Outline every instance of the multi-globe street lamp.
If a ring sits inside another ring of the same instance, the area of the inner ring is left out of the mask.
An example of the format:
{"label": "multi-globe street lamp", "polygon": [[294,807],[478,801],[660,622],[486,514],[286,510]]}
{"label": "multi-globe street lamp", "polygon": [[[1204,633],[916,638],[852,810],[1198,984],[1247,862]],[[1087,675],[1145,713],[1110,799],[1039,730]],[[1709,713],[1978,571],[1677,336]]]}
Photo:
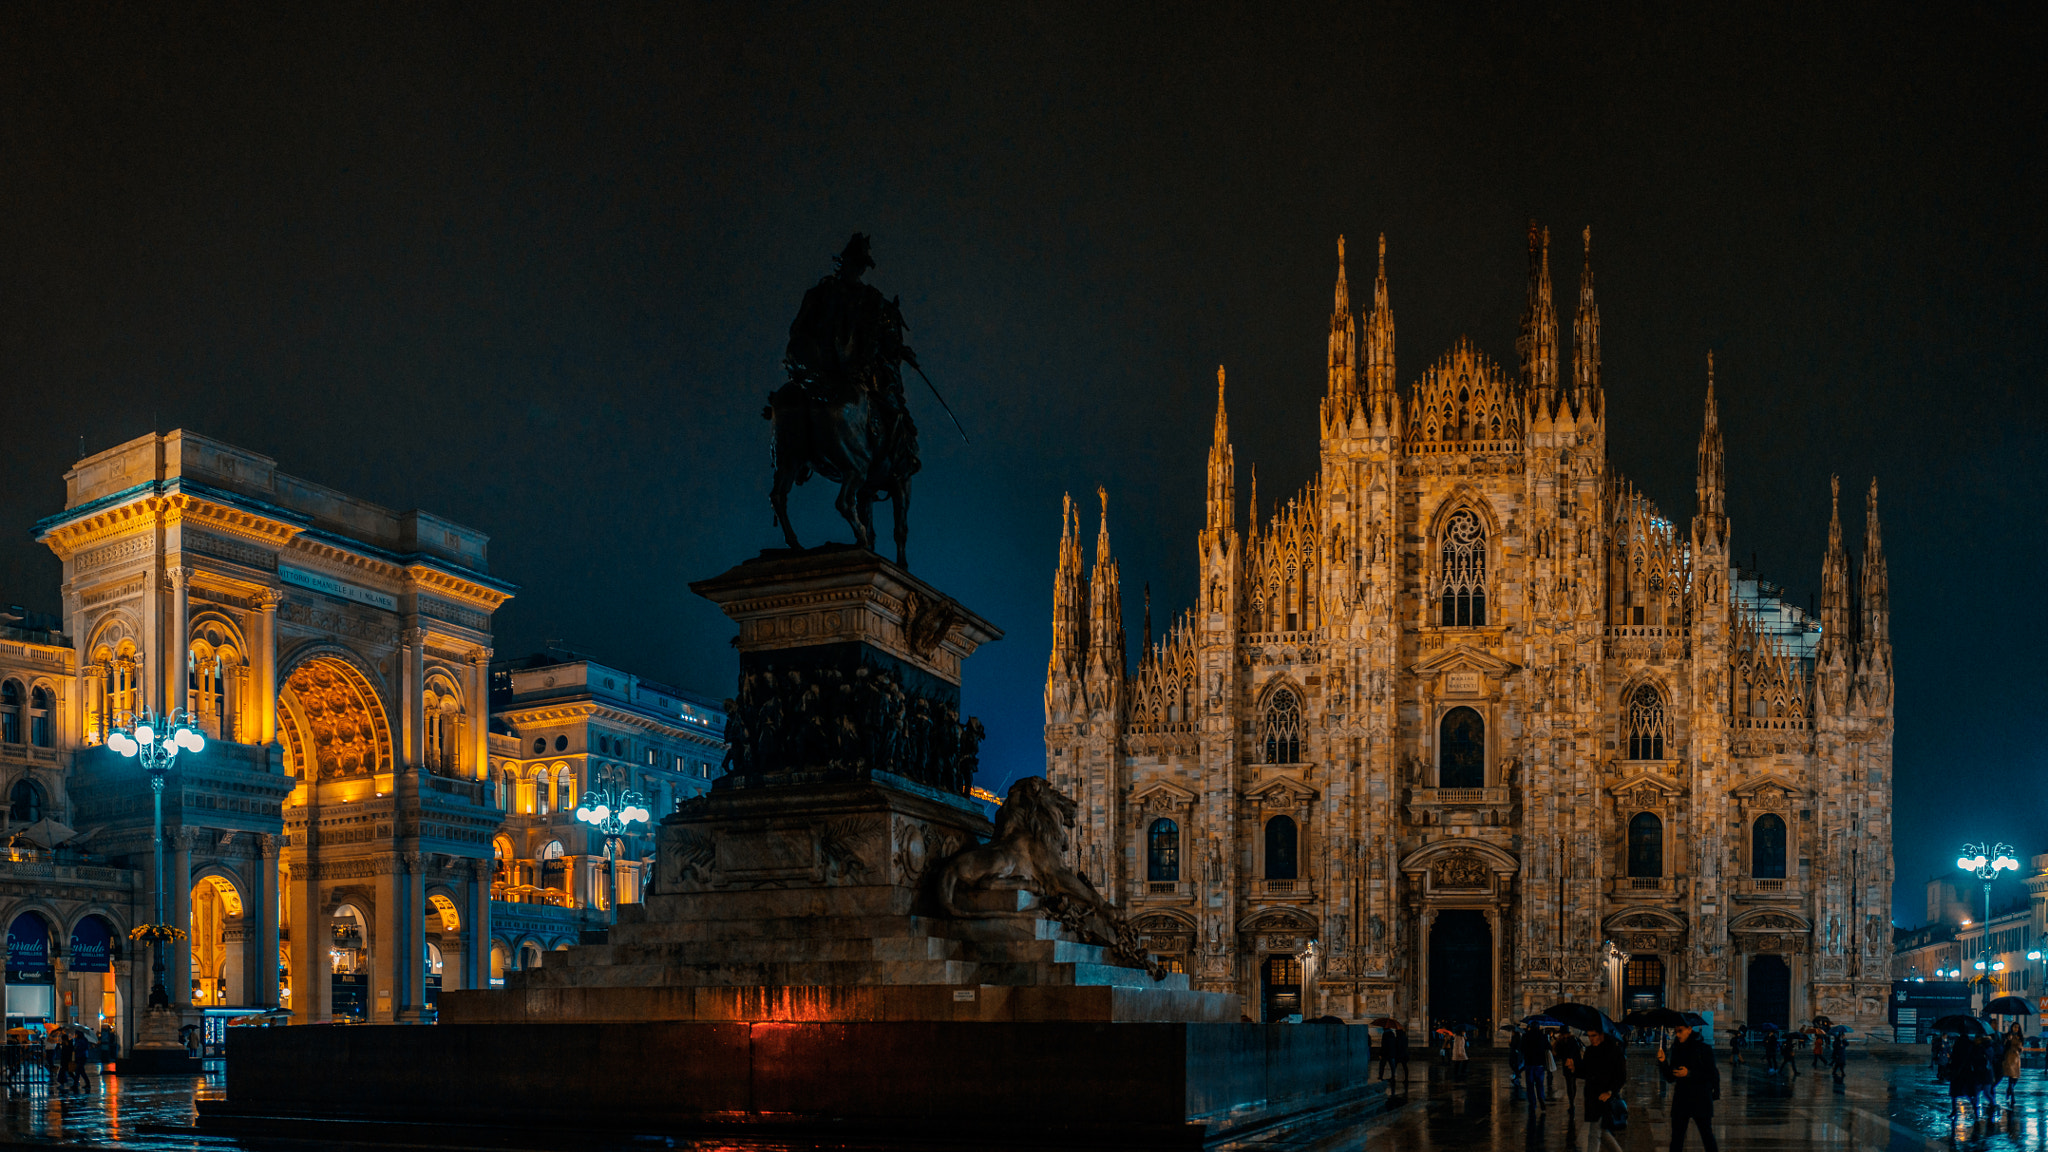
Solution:
{"label": "multi-globe street lamp", "polygon": [[1975,964],[1975,970],[1983,974],[1975,979],[1985,992],[1988,1000],[1989,984],[1993,979],[1992,972],[2004,970],[2004,963],[1991,961],[1991,893],[1993,881],[2001,871],[2017,871],[2021,865],[2013,856],[2014,848],[2004,842],[1989,846],[1979,843],[1965,846],[1956,862],[1959,869],[1972,873],[1982,882],[1984,897],[1984,912],[1981,957]]}
{"label": "multi-globe street lamp", "polygon": [[126,759],[137,759],[150,780],[154,803],[153,832],[155,860],[155,921],[136,932],[137,937],[150,940],[153,946],[152,972],[154,977],[148,1000],[150,1008],[170,1008],[170,1000],[165,983],[164,945],[182,934],[177,927],[166,923],[166,898],[162,798],[165,776],[184,750],[197,754],[205,748],[205,735],[183,710],[175,710],[167,716],[143,714],[130,717],[127,726],[116,726],[105,740],[108,747]]}
{"label": "multi-globe street lamp", "polygon": [[652,818],[643,795],[629,789],[616,792],[607,786],[587,791],[579,803],[575,815],[578,820],[588,824],[605,838],[609,896],[608,905],[610,922],[616,924],[618,903],[617,858],[622,839],[635,824],[645,824]]}

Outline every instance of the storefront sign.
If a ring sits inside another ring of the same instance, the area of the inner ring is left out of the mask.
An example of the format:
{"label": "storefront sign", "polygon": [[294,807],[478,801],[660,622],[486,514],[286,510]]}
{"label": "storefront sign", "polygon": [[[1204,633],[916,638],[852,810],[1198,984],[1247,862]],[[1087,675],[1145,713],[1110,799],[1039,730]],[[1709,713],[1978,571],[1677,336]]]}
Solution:
{"label": "storefront sign", "polygon": [[81,920],[72,933],[69,948],[69,970],[73,972],[105,973],[111,971],[111,959],[113,948],[113,933],[109,924],[99,916],[87,916]]}
{"label": "storefront sign", "polygon": [[15,918],[8,930],[5,978],[8,984],[50,984],[55,981],[50,961],[50,938],[48,924],[41,916],[33,913],[23,913]]}
{"label": "storefront sign", "polygon": [[340,598],[390,611],[396,611],[398,607],[396,598],[388,594],[343,581],[325,574],[281,564],[278,570],[279,579],[285,582]]}

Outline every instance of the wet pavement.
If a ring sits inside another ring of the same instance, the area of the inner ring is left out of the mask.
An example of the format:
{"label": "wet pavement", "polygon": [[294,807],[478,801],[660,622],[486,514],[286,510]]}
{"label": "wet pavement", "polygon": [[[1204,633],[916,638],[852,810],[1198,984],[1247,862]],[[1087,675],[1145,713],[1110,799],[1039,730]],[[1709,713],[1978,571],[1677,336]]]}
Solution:
{"label": "wet pavement", "polygon": [[[1924,1059],[1852,1059],[1844,1085],[1803,1063],[1798,1076],[1772,1075],[1753,1063],[1731,1069],[1722,1051],[1723,1090],[1713,1125],[1722,1147],[1732,1149],[1980,1149],[2048,1148],[2048,1079],[2040,1069],[2027,1069],[2009,1108],[2002,1088],[1997,1108],[1978,1118],[1951,1104],[1944,1084],[1934,1079]],[[1383,1111],[1340,1130],[1267,1131],[1225,1145],[1241,1152],[1327,1152],[1366,1148],[1388,1152],[1601,1149],[1601,1133],[1581,1122],[1562,1100],[1532,1114],[1528,1101],[1514,1090],[1504,1061],[1483,1058],[1472,1061],[1466,1081],[1457,1082],[1443,1065],[1412,1065],[1407,1083]],[[198,1095],[221,1092],[223,1078],[217,1073],[203,1077],[96,1077],[94,1092],[31,1090],[9,1096],[0,1119],[0,1144],[42,1144],[187,1152],[235,1152],[237,1141],[193,1130]],[[1668,1095],[1656,1076],[1647,1052],[1629,1052],[1631,1121],[1605,1149],[1641,1152],[1669,1147]],[[850,1147],[844,1143],[675,1141],[670,1148],[756,1152]],[[316,1125],[308,1125],[307,1144],[324,1144]],[[265,1147],[305,1143],[270,1140]],[[1693,1132],[1687,1146],[1700,1147]]]}

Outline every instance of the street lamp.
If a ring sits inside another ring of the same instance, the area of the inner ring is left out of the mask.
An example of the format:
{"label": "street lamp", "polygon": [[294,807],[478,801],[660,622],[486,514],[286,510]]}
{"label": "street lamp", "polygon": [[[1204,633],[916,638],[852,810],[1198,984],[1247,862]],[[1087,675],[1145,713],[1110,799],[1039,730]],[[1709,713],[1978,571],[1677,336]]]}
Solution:
{"label": "street lamp", "polygon": [[[2021,865],[2013,856],[2014,848],[2004,842],[1988,846],[1983,843],[1965,846],[1956,862],[1958,868],[1973,873],[1983,883],[1984,909],[1982,960],[1975,965],[1977,970],[1984,971],[1990,966],[1991,890],[1993,881],[1999,872],[2010,870],[2016,872]],[[1980,979],[1986,986],[1985,991],[1988,998],[1990,976],[1988,974]],[[2003,969],[2002,963],[1996,967]]]}
{"label": "street lamp", "polygon": [[586,791],[575,813],[577,819],[588,824],[605,837],[609,890],[610,923],[616,923],[618,898],[617,873],[617,855],[622,837],[630,831],[632,825],[647,823],[651,817],[644,797],[631,789],[614,793],[609,786]]}
{"label": "street lamp", "polygon": [[137,760],[150,779],[154,803],[153,832],[156,882],[154,923],[136,931],[139,938],[149,939],[153,944],[152,983],[148,1001],[150,1009],[171,1007],[165,982],[164,944],[183,935],[181,930],[166,922],[164,846],[162,800],[165,776],[185,750],[196,754],[203,750],[207,740],[185,711],[175,710],[167,716],[147,714],[131,716],[129,725],[112,729],[105,744],[124,758]]}

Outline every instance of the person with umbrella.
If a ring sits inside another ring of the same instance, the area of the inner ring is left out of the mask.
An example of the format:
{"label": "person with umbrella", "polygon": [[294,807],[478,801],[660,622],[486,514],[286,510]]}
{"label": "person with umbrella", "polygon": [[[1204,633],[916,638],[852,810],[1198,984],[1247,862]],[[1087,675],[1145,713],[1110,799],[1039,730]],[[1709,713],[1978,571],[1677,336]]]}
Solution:
{"label": "person with umbrella", "polygon": [[1394,1034],[1393,1047],[1395,1067],[1404,1086],[1407,1078],[1407,1068],[1409,1057],[1409,1040],[1405,1027],[1397,1027]]}
{"label": "person with umbrella", "polygon": [[1585,1047],[1570,1030],[1565,1030],[1554,1044],[1553,1049],[1565,1087],[1564,1097],[1569,1114],[1575,1110],[1577,1085],[1580,1078],[1579,1061],[1584,1057]]}
{"label": "person with umbrella", "polygon": [[1399,1022],[1389,1017],[1382,1017],[1372,1021],[1370,1026],[1381,1029],[1379,1076],[1380,1080],[1391,1080],[1395,1057],[1394,1039],[1400,1027]]}
{"label": "person with umbrella", "polygon": [[1547,1110],[1548,1068],[1553,1053],[1543,1028],[1531,1025],[1524,1033],[1519,1043],[1530,1092],[1529,1099],[1529,1111]]}
{"label": "person with umbrella", "polygon": [[1952,1112],[1958,1100],[1969,1100],[1974,1117],[1977,1111],[1976,1100],[1984,1073],[1984,1055],[1976,1043],[1976,1033],[1983,1031],[1982,1023],[1968,1016],[1949,1016],[1937,1021],[1934,1027],[1946,1031],[1952,1030],[1958,1034],[1954,1043],[1948,1048],[1945,1068]]}
{"label": "person with umbrella", "polygon": [[1627,1113],[1620,1096],[1627,1077],[1624,1047],[1602,1030],[1589,1031],[1578,1061],[1580,1077],[1584,1084],[1587,1123],[1601,1131],[1603,1147],[1610,1147],[1616,1152],[1622,1152],[1622,1145],[1613,1133]]}
{"label": "person with umbrella", "polygon": [[1737,1022],[1730,1032],[1731,1066],[1741,1066],[1743,1062],[1742,1057],[1747,1044],[1747,1030],[1744,1024]]}
{"label": "person with umbrella", "polygon": [[1834,1029],[1831,1058],[1832,1078],[1836,1084],[1845,1083],[1848,1046],[1847,1033],[1849,1029],[1844,1026],[1838,1026]]}
{"label": "person with umbrella", "polygon": [[1763,1026],[1764,1030],[1764,1054],[1767,1070],[1774,1074],[1778,1071],[1781,1049],[1779,1036],[1776,1028],[1768,1023]]}
{"label": "person with umbrella", "polygon": [[1667,1050],[1658,1052],[1660,1071],[1664,1079],[1675,1084],[1676,1089],[1670,1112],[1673,1128],[1671,1143],[1672,1152],[1682,1150],[1688,1121],[1698,1127],[1704,1152],[1718,1152],[1718,1145],[1711,1128],[1713,1104],[1719,1095],[1719,1072],[1711,1050],[1689,1024],[1681,1022],[1673,1031],[1677,1041]]}

